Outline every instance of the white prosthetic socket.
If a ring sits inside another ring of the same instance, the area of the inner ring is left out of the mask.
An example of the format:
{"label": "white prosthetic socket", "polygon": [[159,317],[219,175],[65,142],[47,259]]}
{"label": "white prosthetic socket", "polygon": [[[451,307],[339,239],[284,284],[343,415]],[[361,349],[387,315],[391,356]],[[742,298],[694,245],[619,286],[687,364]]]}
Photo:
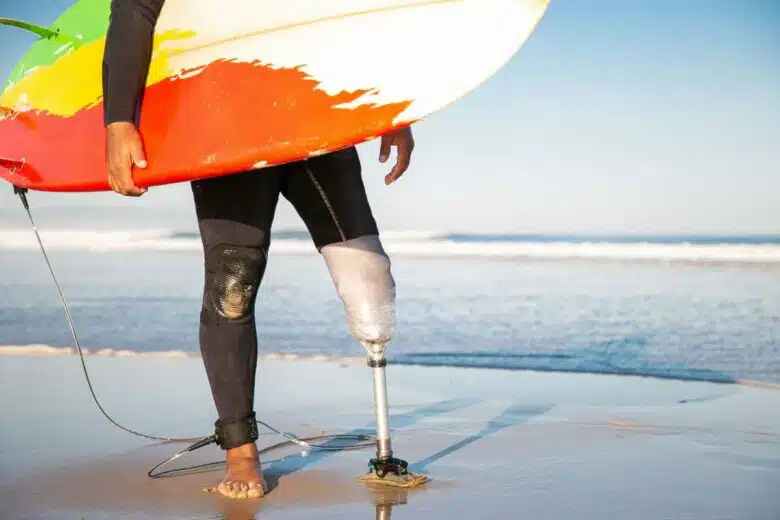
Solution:
{"label": "white prosthetic socket", "polygon": [[396,323],[395,306],[395,285],[391,272],[391,264],[378,236],[368,235],[351,240],[324,246],[321,251],[339,296],[344,306],[350,331],[366,350],[368,354],[368,364],[373,370],[374,401],[377,424],[377,456],[379,460],[392,458],[385,369],[387,363],[385,357],[385,344],[394,336]]}

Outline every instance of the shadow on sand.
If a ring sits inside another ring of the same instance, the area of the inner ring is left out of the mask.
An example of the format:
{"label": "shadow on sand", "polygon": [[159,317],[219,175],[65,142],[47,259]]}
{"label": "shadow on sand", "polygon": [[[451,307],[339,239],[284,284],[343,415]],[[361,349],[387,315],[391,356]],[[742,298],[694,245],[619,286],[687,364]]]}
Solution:
{"label": "shadow on sand", "polygon": [[[510,405],[497,415],[489,420],[482,429],[418,461],[410,461],[410,471],[428,473],[432,465],[444,458],[484,438],[498,433],[505,429],[525,423],[534,417],[546,413],[550,407],[530,407],[516,403]],[[366,518],[391,520],[393,507],[407,505],[410,493],[418,491],[370,485],[366,487],[373,506],[370,514],[367,510]],[[425,419],[461,409],[479,403],[471,398],[444,401],[419,408],[391,417],[393,430],[409,427]],[[277,485],[280,478],[299,471],[337,452],[329,451],[317,451],[306,457],[296,454],[271,461],[265,471],[270,494]],[[239,501],[229,501],[224,503],[221,520],[253,520],[259,517],[256,506]],[[370,433],[370,429],[356,429],[347,433],[353,435]],[[333,444],[334,448],[344,444]]]}
{"label": "shadow on sand", "polygon": [[[473,399],[451,399],[413,409],[397,415],[391,415],[390,421],[393,430],[407,428],[429,418],[449,413],[475,405],[480,401]],[[267,465],[266,479],[270,491],[275,488],[280,478],[290,475],[339,452],[334,450],[316,450],[305,457],[299,454],[292,455],[273,461]],[[375,435],[375,423],[347,432],[343,435]],[[340,440],[325,442],[321,446],[334,448],[345,447],[344,441]]]}

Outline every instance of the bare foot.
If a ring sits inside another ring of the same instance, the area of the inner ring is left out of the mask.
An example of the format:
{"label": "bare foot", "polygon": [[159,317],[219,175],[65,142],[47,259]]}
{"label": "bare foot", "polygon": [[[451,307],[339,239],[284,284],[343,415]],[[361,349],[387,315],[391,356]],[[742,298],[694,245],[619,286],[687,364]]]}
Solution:
{"label": "bare foot", "polygon": [[223,495],[231,498],[246,499],[256,499],[264,496],[266,485],[261,473],[259,459],[255,443],[250,443],[228,450],[226,454],[227,474],[224,479],[217,487],[217,491]]}

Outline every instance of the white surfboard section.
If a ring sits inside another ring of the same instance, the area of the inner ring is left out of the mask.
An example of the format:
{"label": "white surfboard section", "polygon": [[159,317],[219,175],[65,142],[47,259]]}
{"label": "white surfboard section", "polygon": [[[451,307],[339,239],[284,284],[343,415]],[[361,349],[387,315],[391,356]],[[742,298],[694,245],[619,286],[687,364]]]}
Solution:
{"label": "white surfboard section", "polygon": [[457,100],[491,77],[513,57],[531,34],[547,8],[548,0],[288,0],[167,0],[156,31],[178,30],[195,32],[194,37],[166,42],[160,50],[173,53],[169,63],[182,74],[192,75],[214,60],[227,59],[242,62],[258,62],[271,67],[298,68],[319,82],[319,88],[330,94],[371,88],[351,105],[386,104],[408,100],[414,101],[394,122],[399,123],[417,120]]}

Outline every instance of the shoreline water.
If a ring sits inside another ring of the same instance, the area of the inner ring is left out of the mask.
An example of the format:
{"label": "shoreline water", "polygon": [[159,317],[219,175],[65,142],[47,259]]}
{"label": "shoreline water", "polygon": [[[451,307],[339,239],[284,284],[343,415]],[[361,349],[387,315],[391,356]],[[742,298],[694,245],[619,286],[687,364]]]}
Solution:
{"label": "shoreline water", "polygon": [[[387,351],[395,364],[658,376],[690,380],[746,380],[780,384],[780,367],[775,362],[780,354],[780,293],[775,268],[658,266],[637,263],[501,261],[490,259],[424,259],[401,255],[392,257],[397,287],[398,330]],[[48,254],[70,305],[81,344],[92,349],[134,352],[198,351],[198,317],[202,296],[202,259],[198,253],[161,251],[114,252],[104,255],[54,249]],[[341,304],[322,260],[317,255],[272,254],[257,300],[256,315],[260,356],[320,356],[338,358],[360,358],[364,354],[349,333]],[[38,251],[17,251],[0,254],[0,344],[69,347],[74,344],[50,274]]]}
{"label": "shoreline water", "polygon": [[[644,378],[662,381],[693,382],[745,386],[780,391],[780,383],[743,379],[734,379],[726,376],[716,377],[703,377],[688,376],[681,374],[647,373],[627,371],[569,370],[557,368],[494,366],[474,364],[454,364],[416,361],[404,357],[388,355],[388,365],[423,368],[443,368],[453,370],[475,370],[498,371],[513,373],[530,372],[539,373],[572,374],[627,378]],[[82,347],[81,351],[84,357],[139,359],[201,359],[200,353],[181,350],[139,352],[127,349],[91,348]],[[301,354],[278,352],[258,352],[258,361],[275,361],[335,364],[342,366],[363,366],[366,361],[364,356],[345,357],[341,356],[330,356],[323,354]],[[0,345],[0,360],[4,357],[37,357],[62,356],[79,357],[79,352],[76,347],[43,345]]]}

